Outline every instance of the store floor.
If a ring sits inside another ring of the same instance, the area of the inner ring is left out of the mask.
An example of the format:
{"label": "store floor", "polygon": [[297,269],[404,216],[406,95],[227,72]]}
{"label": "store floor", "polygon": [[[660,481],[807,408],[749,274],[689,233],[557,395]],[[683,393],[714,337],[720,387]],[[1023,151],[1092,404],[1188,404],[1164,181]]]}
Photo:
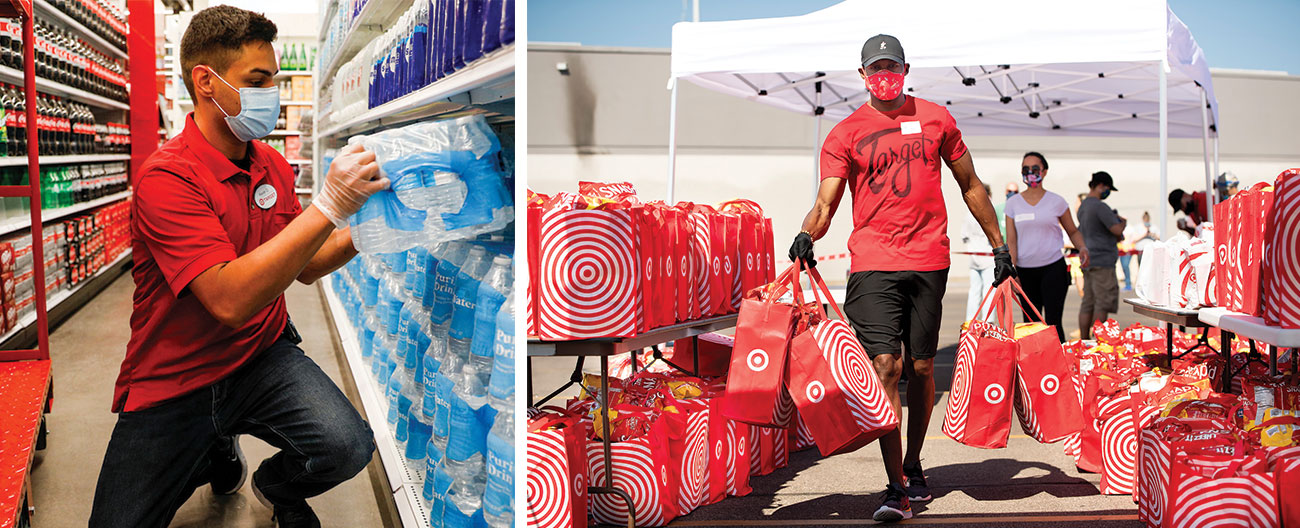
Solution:
{"label": "store floor", "polygon": [[[51,334],[55,399],[52,413],[48,415],[49,434],[47,448],[36,455],[32,479],[32,492],[37,510],[32,520],[34,528],[85,526],[104,452],[117,416],[109,411],[113,387],[129,336],[128,320],[131,310],[133,286],[129,272],[119,278]],[[261,505],[247,483],[237,495],[214,497],[206,486],[197,490],[178,512],[172,527],[272,527],[271,512]],[[370,468],[336,488],[309,501],[326,526],[368,527],[384,526],[389,514],[382,514],[372,479],[378,463],[377,456]],[[340,374],[343,358],[335,352],[318,287],[295,284],[287,293],[289,311],[304,338],[302,347],[337,384],[349,392]],[[245,434],[240,440],[251,469],[275,452],[270,445]]]}
{"label": "store floor", "polygon": [[[985,450],[960,445],[942,434],[941,430],[961,323],[965,313],[968,285],[965,279],[951,279],[945,296],[939,348],[935,366],[937,396],[921,458],[934,499],[928,503],[912,505],[917,517],[905,524],[980,527],[1022,526],[1104,528],[1138,526],[1135,504],[1129,496],[1103,496],[1098,493],[1099,475],[1078,472],[1059,444],[1040,444],[1025,436],[1015,423],[1006,449]],[[789,466],[770,475],[752,478],[753,493],[745,497],[731,497],[675,520],[670,526],[692,527],[719,526],[798,527],[868,525],[875,509],[879,505],[886,482],[880,450],[874,443],[855,452],[830,458],[822,457],[815,449],[792,454]],[[532,362],[533,395],[540,399],[567,380],[573,368],[573,359],[534,358]],[[1067,335],[1076,330],[1080,298],[1073,289],[1066,298],[1064,318]],[[1156,322],[1135,314],[1131,307],[1121,302],[1120,312],[1112,316],[1124,327],[1136,322],[1152,325]],[[578,390],[572,388],[551,402],[561,405]],[[597,360],[586,361],[586,371],[596,372]],[[1134,297],[1133,292],[1121,292],[1121,298]]]}

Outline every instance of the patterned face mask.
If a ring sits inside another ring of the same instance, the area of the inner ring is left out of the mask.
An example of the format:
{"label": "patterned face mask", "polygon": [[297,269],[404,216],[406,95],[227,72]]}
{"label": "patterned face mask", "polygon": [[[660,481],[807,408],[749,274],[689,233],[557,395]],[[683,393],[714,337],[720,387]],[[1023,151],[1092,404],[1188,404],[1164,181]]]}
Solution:
{"label": "patterned face mask", "polygon": [[881,70],[866,77],[866,87],[871,94],[876,98],[882,101],[891,101],[899,97],[902,91],[904,82],[904,75],[888,70]]}
{"label": "patterned face mask", "polygon": [[1040,187],[1043,177],[1041,173],[1027,172],[1022,175],[1022,179],[1025,184],[1031,188]]}

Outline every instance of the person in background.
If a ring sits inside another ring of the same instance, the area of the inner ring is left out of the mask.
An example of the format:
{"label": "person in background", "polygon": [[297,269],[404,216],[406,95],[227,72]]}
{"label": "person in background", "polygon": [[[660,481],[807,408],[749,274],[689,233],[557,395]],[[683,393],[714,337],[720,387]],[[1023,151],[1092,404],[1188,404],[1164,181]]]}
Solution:
{"label": "person in background", "polygon": [[[1088,250],[1081,235],[1076,228],[1067,203],[1062,197],[1045,189],[1043,184],[1048,172],[1048,163],[1043,155],[1037,152],[1027,152],[1022,159],[1022,177],[1027,186],[1026,190],[1008,199],[1005,216],[1008,244],[1019,275],[1021,284],[1029,301],[1042,313],[1046,323],[1055,326],[1060,340],[1064,341],[1064,331],[1062,326],[1063,308],[1070,281],[1070,276],[1063,253],[1063,232],[1080,250],[1080,258],[1086,264],[1089,260]],[[1031,318],[1026,311],[1026,320]]]}
{"label": "person in background", "polygon": [[1079,226],[1092,262],[1084,264],[1085,290],[1079,313],[1081,339],[1091,339],[1091,325],[1096,321],[1104,321],[1110,313],[1118,312],[1118,286],[1116,270],[1116,262],[1118,257],[1117,242],[1123,238],[1126,220],[1103,202],[1115,189],[1112,177],[1104,171],[1093,173],[1089,186],[1090,192],[1078,209]]}
{"label": "person in background", "polygon": [[1181,212],[1185,214],[1185,218],[1180,218],[1177,223],[1177,228],[1186,232],[1191,236],[1195,236],[1196,226],[1208,218],[1207,207],[1207,196],[1205,191],[1196,191],[1190,194],[1181,189],[1175,189],[1168,195],[1168,200],[1175,213]]}
{"label": "person in background", "polygon": [[903,371],[908,377],[907,446],[904,454],[901,426],[880,437],[879,443],[888,481],[881,504],[872,515],[875,521],[894,522],[913,517],[910,502],[932,500],[920,462],[935,397],[934,372],[944,297],[951,260],[940,165],[947,164],[969,211],[977,218],[993,250],[995,284],[1016,275],[1009,251],[1003,242],[990,197],[974,169],[972,157],[951,114],[944,106],[903,94],[905,77],[910,69],[899,40],[886,34],[868,38],[861,51],[860,75],[871,98],[831,130],[820,151],[820,185],[817,197],[789,251],[790,258],[815,265],[813,241],[824,236],[847,188],[852,196],[853,231],[847,243],[853,260],[844,310],[898,416],[903,417],[898,385]]}
{"label": "person in background", "polygon": [[1159,235],[1152,227],[1149,211],[1144,211],[1142,217],[1143,225],[1137,233],[1136,237],[1131,239],[1133,245],[1138,257],[1138,265],[1141,266],[1142,253],[1153,241],[1159,241]]}
{"label": "person in background", "polygon": [[995,211],[997,215],[998,223],[1001,232],[1005,239],[1006,233],[1005,223],[1004,221],[1006,201],[1020,192],[1018,184],[1014,182],[1010,182],[1005,188],[1005,200],[995,206]]}
{"label": "person in background", "polygon": [[1223,173],[1216,178],[1215,186],[1218,193],[1218,201],[1221,202],[1230,198],[1238,192],[1239,184],[1238,178],[1230,171]]}
{"label": "person in background", "polygon": [[[970,283],[965,321],[969,321],[973,319],[985,294],[992,288],[994,278],[993,259],[991,255],[992,247],[988,244],[987,237],[983,234],[982,227],[974,215],[968,214],[962,230],[962,239],[966,250],[970,254]],[[986,192],[991,193],[991,188],[985,183]]]}

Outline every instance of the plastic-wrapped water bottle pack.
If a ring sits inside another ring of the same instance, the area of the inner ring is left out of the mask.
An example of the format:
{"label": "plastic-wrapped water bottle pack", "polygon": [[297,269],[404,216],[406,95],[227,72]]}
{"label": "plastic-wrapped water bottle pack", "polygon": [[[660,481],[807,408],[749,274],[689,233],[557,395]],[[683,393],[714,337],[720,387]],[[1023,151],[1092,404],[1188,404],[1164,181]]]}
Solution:
{"label": "plastic-wrapped water bottle pack", "polygon": [[395,441],[409,468],[417,468],[417,482],[433,527],[513,526],[514,424],[514,333],[512,244],[499,240],[420,244],[402,251],[360,256],[335,274],[334,285],[357,332],[363,358],[375,382],[385,393],[386,417]]}
{"label": "plastic-wrapped water bottle pack", "polygon": [[455,240],[463,240],[504,229],[514,219],[513,200],[499,165],[500,142],[481,114],[442,121],[418,123],[365,136],[353,136],[348,144],[358,144],[375,153],[381,174],[390,180],[392,187],[371,197],[350,221],[353,244],[363,254],[395,253],[423,245]]}

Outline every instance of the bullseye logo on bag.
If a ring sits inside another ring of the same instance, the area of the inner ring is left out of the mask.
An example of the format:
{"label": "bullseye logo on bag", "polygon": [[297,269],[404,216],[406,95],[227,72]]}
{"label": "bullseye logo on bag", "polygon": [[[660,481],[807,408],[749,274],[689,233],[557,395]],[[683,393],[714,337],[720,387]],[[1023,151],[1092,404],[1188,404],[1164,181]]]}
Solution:
{"label": "bullseye logo on bag", "polygon": [[683,277],[689,276],[689,268],[688,263],[687,256],[682,256],[681,263],[679,269]]}
{"label": "bullseye logo on bag", "polygon": [[722,456],[723,443],[721,440],[717,440],[715,447],[715,458],[721,458]]}
{"label": "bullseye logo on bag", "polygon": [[575,496],[580,497],[584,495],[586,491],[586,487],[583,474],[579,473],[574,476],[573,483]]}
{"label": "bullseye logo on bag", "polygon": [[806,386],[805,395],[810,402],[815,403],[819,403],[823,398],[825,394],[825,389],[823,384],[819,381],[812,381]]}
{"label": "bullseye logo on bag", "polygon": [[746,255],[747,270],[753,271],[754,267],[754,262],[752,253]]}
{"label": "bullseye logo on bag", "polygon": [[989,384],[984,391],[984,397],[987,402],[991,404],[999,404],[1005,397],[1005,389],[997,384]]}
{"label": "bullseye logo on bag", "polygon": [[652,279],[653,266],[653,262],[652,258],[647,257],[645,264],[645,277],[647,281]]}
{"label": "bullseye logo on bag", "polygon": [[746,448],[746,443],[747,437],[743,436],[739,440],[738,452],[741,457],[745,456]]}
{"label": "bullseye logo on bag", "polygon": [[1049,374],[1040,379],[1040,388],[1042,392],[1048,395],[1054,395],[1059,389],[1059,377]]}
{"label": "bullseye logo on bag", "polygon": [[768,366],[769,360],[769,356],[767,352],[761,349],[753,349],[747,356],[747,365],[752,371],[761,372]]}
{"label": "bullseye logo on bag", "polygon": [[714,275],[719,275],[721,271],[721,258],[716,256],[713,258],[713,262],[712,266]]}
{"label": "bullseye logo on bag", "polygon": [[663,486],[667,486],[669,481],[668,478],[667,466],[661,466],[661,472],[660,472],[662,479]]}
{"label": "bullseye logo on bag", "polygon": [[674,260],[672,256],[665,258],[665,270],[666,276],[671,277],[673,276],[673,264]]}
{"label": "bullseye logo on bag", "polygon": [[724,269],[727,274],[731,274],[733,269],[731,260],[729,255],[724,258]]}

